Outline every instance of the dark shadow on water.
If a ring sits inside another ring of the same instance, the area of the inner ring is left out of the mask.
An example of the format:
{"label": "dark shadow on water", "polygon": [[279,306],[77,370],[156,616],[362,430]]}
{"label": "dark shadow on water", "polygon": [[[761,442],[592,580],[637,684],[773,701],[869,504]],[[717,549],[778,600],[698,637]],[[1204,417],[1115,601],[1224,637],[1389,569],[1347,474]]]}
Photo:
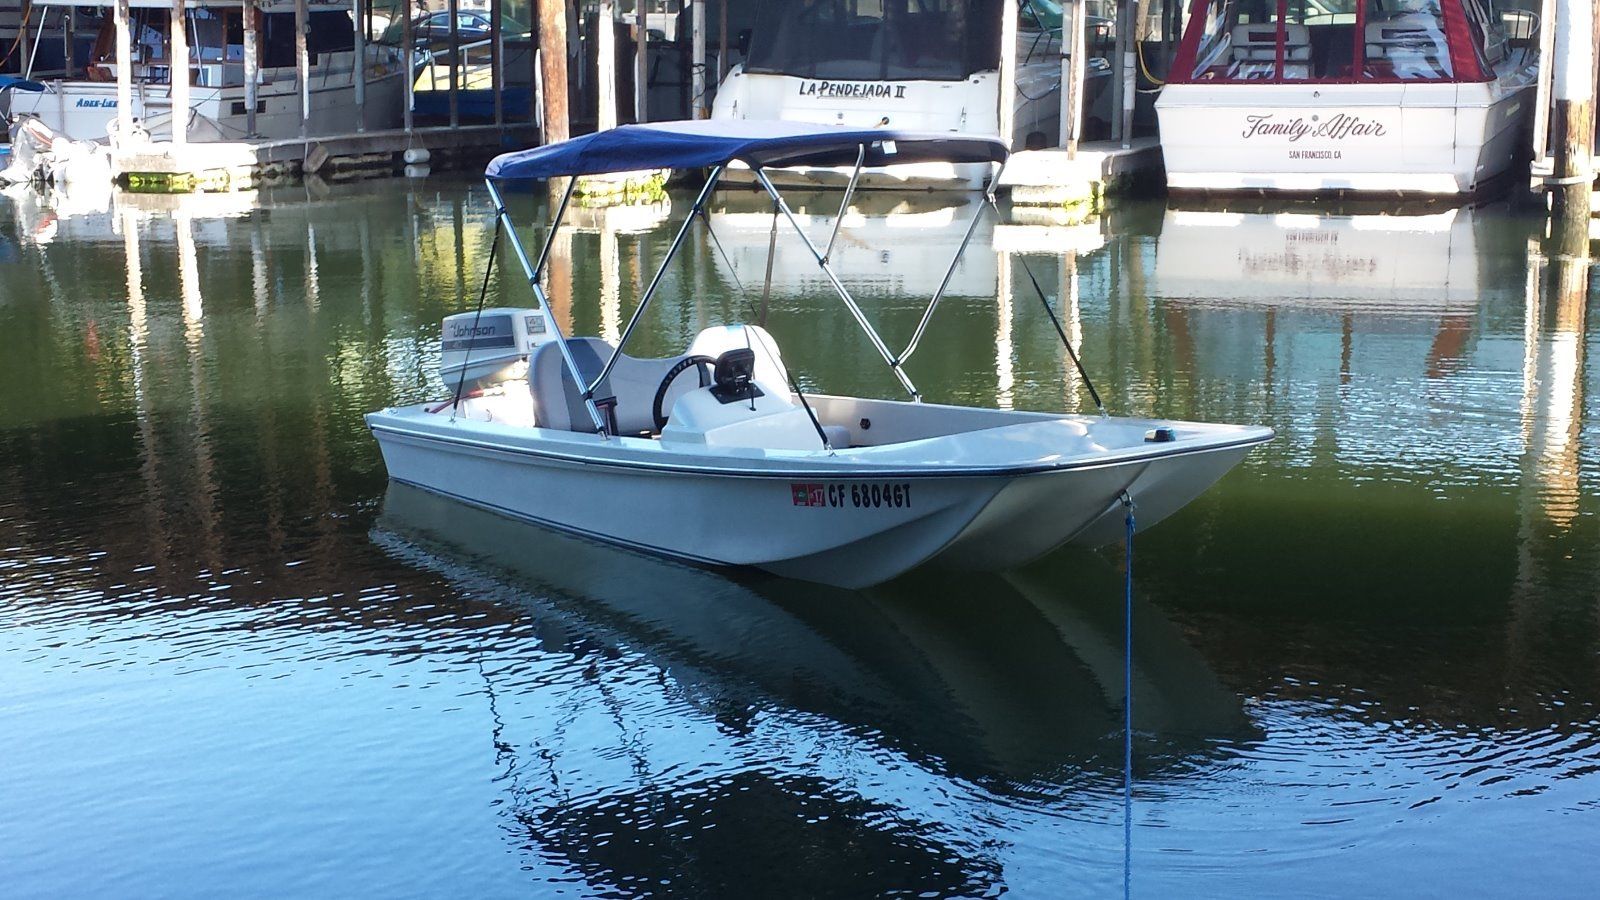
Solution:
{"label": "dark shadow on water", "polygon": [[701,782],[609,795],[586,803],[545,808],[519,821],[548,853],[566,858],[598,896],[803,897],[832,896],[995,896],[1003,890],[1002,867],[997,860],[969,856],[938,838],[935,827],[902,819],[894,809],[853,795],[830,781],[810,776],[748,770]]}

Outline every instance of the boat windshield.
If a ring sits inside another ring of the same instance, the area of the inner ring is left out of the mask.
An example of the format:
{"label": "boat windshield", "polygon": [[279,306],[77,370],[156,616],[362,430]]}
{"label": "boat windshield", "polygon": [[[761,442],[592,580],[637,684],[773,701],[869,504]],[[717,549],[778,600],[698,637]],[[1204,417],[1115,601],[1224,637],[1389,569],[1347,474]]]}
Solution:
{"label": "boat windshield", "polygon": [[1511,55],[1506,24],[1523,20],[1522,0],[1194,0],[1190,24],[1175,64],[1176,80],[1196,82],[1320,82],[1324,83],[1465,82],[1492,80],[1495,68]]}
{"label": "boat windshield", "polygon": [[760,4],[745,71],[835,80],[961,80],[976,72],[996,70],[999,62],[1000,0],[774,0]]}
{"label": "boat windshield", "polygon": [[[244,24],[241,10],[202,7],[185,10],[185,26],[193,84],[208,87],[233,86],[244,84]],[[139,7],[130,11],[129,20],[134,78],[144,83],[167,83],[170,78],[170,13],[165,9]],[[311,63],[315,65],[321,54],[354,50],[354,28],[349,10],[310,11],[307,45]],[[294,13],[258,13],[261,68],[292,68],[295,64]],[[84,74],[91,81],[115,80],[116,34],[112,17],[104,17]]]}

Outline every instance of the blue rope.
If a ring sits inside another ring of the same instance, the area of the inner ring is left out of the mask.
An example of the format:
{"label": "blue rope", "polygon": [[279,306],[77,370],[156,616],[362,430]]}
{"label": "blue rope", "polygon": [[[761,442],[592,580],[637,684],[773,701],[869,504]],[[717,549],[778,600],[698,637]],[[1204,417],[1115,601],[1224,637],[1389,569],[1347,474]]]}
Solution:
{"label": "blue rope", "polygon": [[1133,590],[1133,553],[1135,526],[1134,504],[1130,495],[1125,490],[1120,498],[1126,512],[1125,557],[1124,662],[1124,758],[1123,762],[1124,860],[1124,900],[1131,897],[1132,802],[1133,796],[1133,653],[1132,630]]}

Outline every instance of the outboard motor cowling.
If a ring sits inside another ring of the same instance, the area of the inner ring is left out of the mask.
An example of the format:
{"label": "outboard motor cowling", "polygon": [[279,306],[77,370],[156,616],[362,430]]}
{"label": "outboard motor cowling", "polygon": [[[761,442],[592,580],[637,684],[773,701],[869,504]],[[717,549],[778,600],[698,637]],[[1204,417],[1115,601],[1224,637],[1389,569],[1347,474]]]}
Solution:
{"label": "outboard motor cowling", "polygon": [[459,383],[468,391],[526,378],[529,357],[539,345],[553,338],[543,311],[524,308],[491,308],[448,316],[443,320],[439,373],[446,388],[454,391]]}

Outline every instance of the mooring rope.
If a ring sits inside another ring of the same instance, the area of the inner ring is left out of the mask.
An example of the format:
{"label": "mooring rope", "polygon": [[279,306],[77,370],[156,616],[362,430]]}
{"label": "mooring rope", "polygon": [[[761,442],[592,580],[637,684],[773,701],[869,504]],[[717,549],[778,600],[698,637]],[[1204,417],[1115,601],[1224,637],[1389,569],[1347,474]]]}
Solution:
{"label": "mooring rope", "polygon": [[1133,647],[1132,636],[1134,537],[1136,527],[1134,501],[1125,489],[1119,498],[1126,511],[1125,556],[1124,637],[1124,756],[1123,763],[1124,899],[1131,898],[1131,869],[1133,770]]}

